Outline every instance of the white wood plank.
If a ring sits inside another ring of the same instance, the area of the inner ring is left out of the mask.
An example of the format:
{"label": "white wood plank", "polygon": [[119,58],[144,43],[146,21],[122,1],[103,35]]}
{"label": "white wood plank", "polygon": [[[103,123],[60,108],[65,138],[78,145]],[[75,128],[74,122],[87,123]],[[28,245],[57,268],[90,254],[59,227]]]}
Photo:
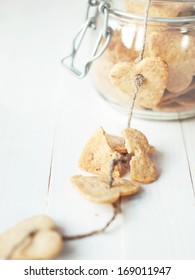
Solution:
{"label": "white wood plank", "polygon": [[160,167],[160,177],[156,182],[143,188],[143,191],[138,198],[125,202],[124,219],[126,222],[124,225],[124,241],[126,245],[126,251],[125,258],[130,259],[193,259],[195,256],[195,241],[194,237],[195,223],[194,217],[195,213],[194,200],[191,183],[180,124],[179,122],[151,122],[135,121],[136,126],[146,133],[151,141],[159,152],[157,159],[158,166]]}
{"label": "white wood plank", "polygon": [[190,120],[183,121],[181,122],[181,126],[184,144],[186,152],[186,156],[188,163],[189,170],[194,196],[195,199],[195,121],[194,119],[190,119]]}
{"label": "white wood plank", "polygon": [[[55,120],[58,109],[58,103],[60,94],[58,88],[58,69],[61,69],[60,63],[59,46],[63,49],[63,40],[61,30],[57,27],[62,25],[64,1],[59,1],[60,6],[56,5],[53,1],[29,1],[19,0],[17,1],[9,0],[0,2],[0,36],[1,40],[0,49],[0,162],[0,207],[1,215],[0,230],[3,230],[20,220],[28,216],[40,213],[45,213],[46,209],[46,198],[47,194],[51,155],[54,136],[54,132]],[[57,18],[60,13],[61,17]]]}
{"label": "white wood plank", "polygon": [[0,122],[0,182],[0,208],[1,216],[0,231],[4,230],[26,217],[37,214],[45,213],[46,207],[47,188],[48,182],[50,159],[51,151],[52,147],[53,131],[50,125],[38,119],[34,119],[35,116],[20,116],[9,113],[7,115],[8,119]]}

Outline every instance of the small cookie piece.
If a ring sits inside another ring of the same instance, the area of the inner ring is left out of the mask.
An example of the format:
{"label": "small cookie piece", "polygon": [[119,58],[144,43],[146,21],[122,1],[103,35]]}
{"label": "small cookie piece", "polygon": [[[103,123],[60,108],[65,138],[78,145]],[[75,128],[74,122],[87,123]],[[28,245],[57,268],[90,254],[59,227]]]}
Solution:
{"label": "small cookie piece", "polygon": [[150,158],[143,154],[140,154],[142,155],[132,157],[131,161],[130,162],[130,171],[131,169],[130,175],[130,179],[133,181],[145,184],[151,183],[157,179],[157,172],[156,167],[154,163]]}
{"label": "small cookie piece", "polygon": [[136,99],[136,104],[143,107],[148,108],[152,108],[156,106],[160,101],[162,97],[167,84],[168,76],[168,67],[167,63],[163,61],[160,57],[147,57],[142,60],[136,64],[132,64],[127,62],[123,62],[115,64],[112,68],[110,72],[110,78],[113,84],[122,92],[130,97],[133,95],[135,88],[135,79],[136,75],[141,74],[144,78],[144,84],[139,88]]}
{"label": "small cookie piece", "polygon": [[125,140],[121,137],[115,136],[108,134],[106,134],[106,136],[107,142],[110,147],[113,151],[115,151],[119,153],[127,153],[127,148],[125,146]]}
{"label": "small cookie piece", "polygon": [[[49,217],[45,216],[37,216],[30,218],[23,221],[18,224],[0,235],[0,259],[17,259],[18,256],[21,259],[25,259],[26,256],[29,259],[37,259],[42,258],[40,253],[44,251],[43,258],[46,259],[54,257],[59,254],[62,250],[63,243],[60,234],[56,232],[55,237],[56,238],[52,238],[53,242],[52,247],[48,247],[51,246],[47,244],[43,244],[43,239],[39,239],[40,235],[38,233],[41,231],[47,231],[47,236],[52,237],[55,229],[55,225],[53,221]],[[33,244],[42,244],[43,246],[38,251],[36,256],[35,251],[32,256],[30,252],[34,249]],[[23,256],[22,251],[25,247],[25,252]],[[48,248],[51,248],[51,252],[48,252]],[[37,243],[37,240],[41,242]],[[27,251],[29,247],[30,251]]]}
{"label": "small cookie piece", "polygon": [[151,147],[149,144],[148,140],[145,135],[141,132],[135,129],[131,128],[126,128],[128,129],[123,130],[123,136],[125,140],[125,145],[129,154],[138,154],[142,153],[147,154],[150,152]]}
{"label": "small cookie piece", "polygon": [[153,148],[149,143],[145,135],[139,131],[135,129],[131,128],[126,128],[128,129],[123,130],[123,136],[125,140],[125,145],[129,153],[133,154],[133,155],[130,161],[130,179],[133,181],[146,184],[150,183],[156,180],[157,178],[157,170],[155,165],[153,161],[149,158],[149,154],[153,151]]}
{"label": "small cookie piece", "polygon": [[127,152],[124,143],[124,139],[114,136],[110,135],[106,135],[105,131],[100,127],[92,136],[84,148],[79,160],[79,166],[82,170],[96,174],[106,177],[109,175],[110,169],[110,161],[112,160],[114,153],[118,152],[120,154],[121,160],[114,168],[113,177],[120,177],[124,175],[127,171],[126,165],[125,163],[123,167],[122,159],[124,155],[124,158]]}
{"label": "small cookie piece", "polygon": [[80,176],[74,176],[71,178],[72,184],[85,198],[96,203],[102,203],[111,204],[115,202],[119,199],[120,196],[129,196],[134,194],[138,192],[139,188],[139,186],[135,184],[133,184],[129,181],[124,179],[115,179],[112,184],[112,187],[110,188],[108,180],[105,179],[99,176],[87,177],[82,176],[78,175]]}

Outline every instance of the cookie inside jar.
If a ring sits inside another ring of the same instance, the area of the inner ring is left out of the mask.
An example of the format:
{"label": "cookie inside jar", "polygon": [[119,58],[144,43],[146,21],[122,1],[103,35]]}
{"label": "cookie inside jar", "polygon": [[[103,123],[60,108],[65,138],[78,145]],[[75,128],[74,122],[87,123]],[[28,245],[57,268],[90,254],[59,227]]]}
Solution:
{"label": "cookie inside jar", "polygon": [[[134,116],[149,119],[169,120],[189,118],[195,116],[195,6],[193,1],[152,1],[149,11],[149,15],[145,40],[144,58],[151,60],[154,58],[160,59],[166,63],[168,67],[168,76],[164,90],[158,102],[152,102],[153,106],[144,106],[145,102],[141,102],[138,97],[135,103]],[[111,78],[112,69],[117,63],[124,62],[134,65],[142,47],[144,36],[144,14],[146,1],[125,0],[121,1],[113,0],[111,6],[109,18],[109,26],[113,29],[112,38],[104,54],[93,64],[91,74],[92,80],[96,88],[102,97],[108,101],[111,105],[126,113],[131,103],[131,96],[125,93],[120,87],[116,87]],[[158,88],[158,84],[155,84],[155,93]],[[163,74],[159,72],[156,75],[160,77]],[[148,90],[152,93],[153,87]],[[145,69],[149,73],[151,69]],[[158,90],[162,90],[160,86]]]}

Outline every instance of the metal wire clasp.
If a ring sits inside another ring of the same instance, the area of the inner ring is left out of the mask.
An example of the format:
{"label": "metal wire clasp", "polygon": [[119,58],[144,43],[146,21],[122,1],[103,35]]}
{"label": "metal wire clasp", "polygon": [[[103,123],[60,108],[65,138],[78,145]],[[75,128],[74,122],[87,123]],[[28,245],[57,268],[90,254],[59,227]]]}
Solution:
{"label": "metal wire clasp", "polygon": [[[101,1],[101,2],[94,0],[88,0],[88,5],[86,15],[86,20],[77,33],[73,40],[72,44],[72,48],[71,52],[62,59],[62,64],[78,78],[84,78],[87,74],[93,62],[97,59],[103,54],[107,47],[111,39],[112,35],[112,29],[108,25],[109,14],[109,10],[110,4],[106,1]],[[86,33],[89,28],[96,29],[96,23],[99,12],[104,15],[104,22],[102,30],[100,31],[91,54],[90,59],[87,60],[82,70],[79,70],[75,65],[75,58],[81,45]],[[95,15],[89,17],[91,7],[96,8]],[[102,42],[102,46],[99,50],[99,47]]]}

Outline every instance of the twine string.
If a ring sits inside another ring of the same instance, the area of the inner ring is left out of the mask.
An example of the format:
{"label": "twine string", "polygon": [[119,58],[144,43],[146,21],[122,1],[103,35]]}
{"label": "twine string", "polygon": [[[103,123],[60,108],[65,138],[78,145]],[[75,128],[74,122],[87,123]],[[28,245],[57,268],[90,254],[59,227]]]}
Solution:
{"label": "twine string", "polygon": [[148,21],[149,12],[152,0],[146,0],[146,2],[144,14],[143,24],[144,24],[143,32],[142,47],[140,51],[139,55],[135,61],[135,64],[139,63],[143,58],[144,52],[145,51],[146,37],[147,33]]}
{"label": "twine string", "polygon": [[[138,92],[139,92],[139,88],[143,85],[144,81],[144,76],[141,74],[139,74],[135,76],[133,94],[132,101],[130,105],[129,115],[128,117],[127,128],[130,128],[131,126],[131,122],[133,114],[134,107]],[[145,49],[146,42],[146,38],[148,23],[148,19],[149,11],[151,3],[152,0],[146,0],[145,10],[144,15],[144,20],[143,25],[144,23],[143,34],[142,47],[138,56],[134,63],[134,65],[139,63],[143,58],[144,53]]]}
{"label": "twine string", "polygon": [[68,241],[72,240],[76,240],[85,238],[96,235],[100,234],[106,231],[111,224],[115,219],[116,217],[121,211],[120,203],[119,202],[115,202],[117,203],[112,204],[113,208],[113,214],[109,221],[107,222],[105,226],[104,226],[100,229],[96,230],[83,234],[76,235],[72,236],[62,236],[63,240],[65,241],[70,240]]}
{"label": "twine string", "polygon": [[129,112],[128,121],[127,128],[130,128],[131,126],[131,122],[133,114],[133,110],[135,105],[135,102],[137,95],[138,92],[140,87],[143,85],[144,81],[144,76],[142,74],[138,74],[135,76],[134,87],[133,94],[133,98],[131,103]]}
{"label": "twine string", "polygon": [[[131,122],[136,99],[139,89],[144,83],[144,76],[141,74],[137,74],[135,77],[134,83],[133,94],[132,100],[130,106],[128,120],[127,124],[127,128],[130,128],[131,126]],[[146,38],[148,23],[148,17],[151,4],[152,0],[146,0],[146,4],[145,7],[143,25],[144,23],[142,46],[138,56],[134,63],[135,64],[139,63],[143,58],[144,53],[145,49],[146,42]],[[113,158],[110,163],[109,185],[111,188],[114,179],[113,178],[113,171],[115,166],[118,162],[118,160],[114,158]]]}

